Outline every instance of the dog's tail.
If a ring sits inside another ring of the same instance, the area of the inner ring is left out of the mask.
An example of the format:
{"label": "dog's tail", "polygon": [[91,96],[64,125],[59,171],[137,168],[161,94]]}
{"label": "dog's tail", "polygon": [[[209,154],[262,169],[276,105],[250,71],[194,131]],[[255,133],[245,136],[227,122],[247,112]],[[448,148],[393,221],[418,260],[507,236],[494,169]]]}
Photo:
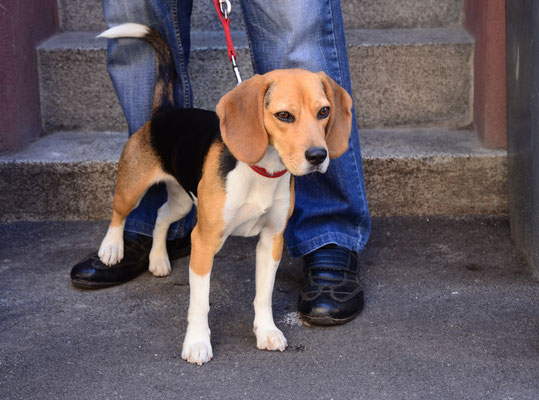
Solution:
{"label": "dog's tail", "polygon": [[98,37],[111,38],[141,38],[153,46],[156,52],[157,64],[157,74],[154,94],[153,111],[154,116],[160,109],[167,106],[173,106],[174,102],[173,97],[173,79],[175,75],[175,68],[169,48],[160,33],[153,29],[143,25],[134,23],[125,23],[109,29],[101,33]]}

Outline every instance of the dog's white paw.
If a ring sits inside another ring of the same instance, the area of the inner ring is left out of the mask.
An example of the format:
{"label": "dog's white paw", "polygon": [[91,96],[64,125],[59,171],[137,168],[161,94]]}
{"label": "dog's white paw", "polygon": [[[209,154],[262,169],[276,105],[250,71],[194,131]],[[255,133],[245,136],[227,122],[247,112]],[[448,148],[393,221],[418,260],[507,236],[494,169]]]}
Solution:
{"label": "dog's white paw", "polygon": [[287,341],[282,332],[277,328],[263,329],[259,327],[258,329],[255,329],[255,333],[257,341],[257,348],[263,350],[267,350],[276,351],[274,350],[284,351],[287,346]]}
{"label": "dog's white paw", "polygon": [[182,353],[182,358],[190,363],[201,365],[211,360],[213,356],[212,347],[209,339],[200,340],[191,342],[186,338],[183,344]]}
{"label": "dog's white paw", "polygon": [[116,239],[111,235],[107,234],[100,246],[98,253],[100,260],[106,265],[110,266],[114,265],[118,263],[123,259],[124,255],[124,246],[123,239],[118,240],[116,237]]}
{"label": "dog's white paw", "polygon": [[163,277],[169,275],[171,271],[171,265],[167,253],[163,254],[165,255],[153,256],[150,253],[149,262],[149,271],[155,276],[159,277]]}

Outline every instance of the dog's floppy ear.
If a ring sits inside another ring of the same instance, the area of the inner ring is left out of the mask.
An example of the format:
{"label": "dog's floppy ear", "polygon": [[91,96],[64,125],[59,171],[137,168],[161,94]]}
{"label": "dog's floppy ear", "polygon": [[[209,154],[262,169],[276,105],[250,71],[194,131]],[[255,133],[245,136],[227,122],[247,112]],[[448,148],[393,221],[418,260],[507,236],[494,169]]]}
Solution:
{"label": "dog's floppy ear", "polygon": [[222,97],[216,108],[220,123],[221,134],[224,142],[236,159],[249,164],[256,164],[264,155],[268,146],[268,135],[264,126],[264,98],[269,86],[269,81],[261,75],[256,75],[242,83]]}
{"label": "dog's floppy ear", "polygon": [[318,72],[323,84],[325,92],[330,103],[330,112],[329,121],[326,128],[326,142],[328,147],[330,158],[338,158],[347,150],[351,131],[352,117],[352,100],[348,92],[339,85],[331,78],[323,72]]}

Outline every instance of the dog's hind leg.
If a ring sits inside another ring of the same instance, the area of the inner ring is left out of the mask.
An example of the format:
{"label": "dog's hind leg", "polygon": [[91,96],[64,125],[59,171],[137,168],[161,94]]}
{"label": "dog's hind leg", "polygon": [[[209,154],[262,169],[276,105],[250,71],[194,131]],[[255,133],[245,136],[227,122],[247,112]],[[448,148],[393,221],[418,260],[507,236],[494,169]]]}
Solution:
{"label": "dog's hind leg", "polygon": [[171,267],[166,247],[166,239],[169,226],[174,222],[184,217],[191,209],[193,204],[193,200],[181,186],[172,178],[166,181],[168,196],[167,201],[159,209],[153,233],[153,242],[149,257],[149,271],[155,276],[166,276],[170,273]]}
{"label": "dog's hind leg", "polygon": [[99,248],[98,255],[103,263],[110,266],[116,264],[122,260],[124,255],[124,248],[123,237],[125,221],[130,212],[137,207],[141,199],[150,186],[162,180],[165,176],[157,160],[149,151],[143,152],[145,140],[144,135],[147,135],[147,125],[135,133],[126,144],[118,165],[118,178],[114,194],[112,219],[107,232]]}
{"label": "dog's hind leg", "polygon": [[101,261],[105,264],[111,266],[120,262],[123,258],[124,253],[123,244],[123,237],[125,221],[130,212],[137,207],[140,200],[151,184],[145,185],[138,185],[134,188],[127,189],[124,184],[118,182],[114,195],[112,219],[106,234],[99,248],[98,255]]}

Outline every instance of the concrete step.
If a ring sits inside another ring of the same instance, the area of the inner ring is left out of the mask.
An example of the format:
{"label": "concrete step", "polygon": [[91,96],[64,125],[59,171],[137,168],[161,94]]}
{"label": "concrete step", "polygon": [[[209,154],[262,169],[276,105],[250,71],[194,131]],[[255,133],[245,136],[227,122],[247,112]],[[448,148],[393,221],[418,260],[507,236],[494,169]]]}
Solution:
{"label": "concrete step", "polygon": [[[437,126],[460,127],[471,123],[472,63],[473,40],[463,29],[439,29],[347,30],[347,36],[351,70],[358,120],[362,128],[397,126]],[[69,32],[54,36],[38,47],[40,71],[41,99],[44,129],[49,132],[60,130],[125,130],[125,122],[106,69],[106,40],[95,38],[95,32]],[[199,32],[193,34],[193,49],[190,69],[195,95],[195,106],[213,110],[218,99],[236,84],[226,56],[224,36],[219,32]],[[247,38],[243,32],[236,31],[233,35],[243,76],[247,78],[253,74],[249,55]]]}
{"label": "concrete step", "polygon": [[[437,129],[408,129],[404,130],[362,130],[360,134],[368,199],[372,215],[382,216],[395,215],[438,215],[507,214],[506,181],[506,153],[502,151],[482,149],[473,132]],[[110,216],[117,161],[126,138],[126,133],[82,132],[60,132],[39,139],[22,153],[0,156],[0,215],[2,220],[39,220],[106,219]]]}
{"label": "concrete step", "polygon": [[[441,27],[457,26],[460,22],[462,5],[462,0],[342,0],[341,4],[345,26],[350,29],[410,28]],[[61,28],[65,31],[99,31],[106,27],[101,4],[101,0],[59,0]],[[217,31],[221,29],[212,1],[194,1],[193,7],[192,24],[192,30],[210,30]],[[237,27],[243,25],[240,2],[232,0],[231,22]]]}

